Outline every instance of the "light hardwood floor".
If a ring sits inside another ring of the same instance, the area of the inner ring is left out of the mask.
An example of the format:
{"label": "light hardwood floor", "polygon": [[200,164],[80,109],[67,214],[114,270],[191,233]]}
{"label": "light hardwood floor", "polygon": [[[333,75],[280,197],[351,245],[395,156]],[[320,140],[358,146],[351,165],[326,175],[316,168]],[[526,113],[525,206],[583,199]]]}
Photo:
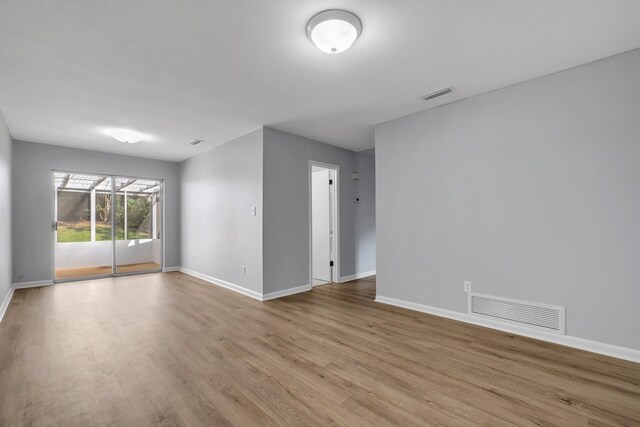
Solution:
{"label": "light hardwood floor", "polygon": [[375,281],[371,279],[316,287],[310,292],[267,302],[259,302],[180,273],[165,273],[97,280],[38,288],[17,290],[0,328],[0,426],[40,425],[190,425],[320,425],[391,425],[514,426],[548,425],[571,426],[640,425],[640,365],[375,303]]}

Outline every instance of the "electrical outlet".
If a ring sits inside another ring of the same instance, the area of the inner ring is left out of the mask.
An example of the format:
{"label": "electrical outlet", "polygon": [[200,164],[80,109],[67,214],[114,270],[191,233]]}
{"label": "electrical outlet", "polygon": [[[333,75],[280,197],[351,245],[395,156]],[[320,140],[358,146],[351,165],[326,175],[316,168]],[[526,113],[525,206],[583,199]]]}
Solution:
{"label": "electrical outlet", "polygon": [[469,281],[465,281],[464,284],[464,291],[467,292],[471,292],[471,282]]}
{"label": "electrical outlet", "polygon": [[244,265],[242,266],[243,274],[246,274],[246,266]]}
{"label": "electrical outlet", "polygon": [[257,207],[253,206],[255,207],[252,207],[251,214],[252,216],[256,216],[257,214]]}
{"label": "electrical outlet", "polygon": [[196,257],[195,259],[195,254],[192,254],[192,261],[195,261]]}

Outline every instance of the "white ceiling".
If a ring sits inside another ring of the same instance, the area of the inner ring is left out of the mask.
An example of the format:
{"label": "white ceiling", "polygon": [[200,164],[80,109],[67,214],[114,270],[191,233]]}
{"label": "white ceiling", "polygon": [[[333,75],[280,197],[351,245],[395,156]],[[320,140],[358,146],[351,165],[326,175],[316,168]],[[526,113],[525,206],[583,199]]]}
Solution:
{"label": "white ceiling", "polygon": [[[18,139],[170,160],[181,160],[264,125],[358,151],[374,146],[374,124],[640,47],[640,0],[597,0],[311,0],[68,0],[64,1],[2,0],[0,7],[0,104],[14,139]],[[343,8],[358,14],[364,24],[361,38],[347,52],[333,56],[321,52],[306,38],[305,23],[316,13],[327,8]],[[148,142],[131,145],[118,142],[103,134],[106,128],[131,128],[151,136]],[[454,93],[427,103],[418,96],[449,85],[455,87]],[[207,141],[196,148],[187,143],[197,138]]]}

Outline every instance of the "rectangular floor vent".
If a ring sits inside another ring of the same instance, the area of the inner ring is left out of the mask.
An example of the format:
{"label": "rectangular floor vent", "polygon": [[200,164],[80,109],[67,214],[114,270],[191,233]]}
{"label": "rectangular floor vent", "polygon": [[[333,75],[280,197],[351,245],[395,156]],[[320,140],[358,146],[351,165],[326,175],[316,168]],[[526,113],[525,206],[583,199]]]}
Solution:
{"label": "rectangular floor vent", "polygon": [[518,325],[556,333],[565,334],[565,307],[556,306],[509,299],[475,293],[469,293],[468,312],[472,314],[491,317],[495,319]]}

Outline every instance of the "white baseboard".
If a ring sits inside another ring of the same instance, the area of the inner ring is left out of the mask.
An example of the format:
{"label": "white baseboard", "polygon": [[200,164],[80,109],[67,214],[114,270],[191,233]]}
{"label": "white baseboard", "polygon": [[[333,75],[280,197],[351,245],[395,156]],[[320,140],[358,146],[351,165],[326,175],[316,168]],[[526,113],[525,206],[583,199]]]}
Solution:
{"label": "white baseboard", "polygon": [[7,310],[14,293],[14,289],[20,289],[37,287],[48,286],[53,284],[51,280],[45,280],[41,281],[24,282],[14,283],[10,286],[9,291],[6,296],[0,307],[0,320],[1,322]]}
{"label": "white baseboard", "polygon": [[561,345],[617,358],[634,362],[640,363],[640,350],[633,349],[589,340],[582,338],[534,330],[514,325],[506,324],[488,319],[479,318],[468,314],[393,298],[381,296],[376,296],[375,302],[382,303],[451,319],[480,326],[486,327],[503,331]]}
{"label": "white baseboard", "polygon": [[238,285],[219,279],[191,270],[181,267],[179,269],[180,273],[181,272],[203,280],[208,282],[242,294],[248,296],[257,300],[262,301],[264,296],[260,293],[250,290]]}
{"label": "white baseboard", "polygon": [[178,267],[178,271],[203,280],[208,282],[245,295],[260,301],[266,301],[298,293],[309,291],[312,287],[308,284],[296,287],[274,292],[266,294],[262,294],[232,283],[216,278],[188,269],[182,267]]}
{"label": "white baseboard", "polygon": [[373,271],[369,271],[352,275],[341,277],[339,278],[339,282],[337,283],[343,283],[354,280],[372,276],[376,274],[376,270],[371,270]]}
{"label": "white baseboard", "polygon": [[165,267],[163,270],[163,272],[171,272],[180,271],[180,267],[178,266],[175,266],[171,267]]}
{"label": "white baseboard", "polygon": [[279,291],[269,293],[262,296],[262,300],[265,301],[299,293],[310,291],[312,288],[312,286],[308,284],[304,285]]}
{"label": "white baseboard", "polygon": [[1,322],[7,310],[11,300],[14,292],[14,288],[11,286],[5,298],[0,307],[0,320]]}
{"label": "white baseboard", "polygon": [[36,287],[49,286],[53,284],[54,283],[50,280],[41,280],[43,281],[21,282],[12,284],[12,288],[15,289],[19,289]]}

